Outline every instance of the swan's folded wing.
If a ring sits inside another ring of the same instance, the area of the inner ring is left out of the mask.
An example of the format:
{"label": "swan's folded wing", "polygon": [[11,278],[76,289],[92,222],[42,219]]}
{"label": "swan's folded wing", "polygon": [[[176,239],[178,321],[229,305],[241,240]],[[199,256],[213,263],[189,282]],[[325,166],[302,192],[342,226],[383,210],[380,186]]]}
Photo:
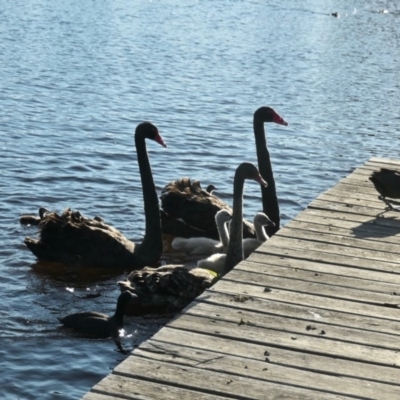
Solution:
{"label": "swan's folded wing", "polygon": [[82,265],[91,265],[100,267],[113,265],[115,259],[115,266],[118,267],[117,263],[132,255],[134,247],[134,243],[130,241],[119,231],[111,226],[107,225],[97,218],[93,219],[86,218],[79,213],[67,209],[61,216],[54,212],[46,214],[39,225],[39,240],[28,238],[25,239],[25,243],[36,256],[40,259],[52,262],[60,262],[65,264]]}

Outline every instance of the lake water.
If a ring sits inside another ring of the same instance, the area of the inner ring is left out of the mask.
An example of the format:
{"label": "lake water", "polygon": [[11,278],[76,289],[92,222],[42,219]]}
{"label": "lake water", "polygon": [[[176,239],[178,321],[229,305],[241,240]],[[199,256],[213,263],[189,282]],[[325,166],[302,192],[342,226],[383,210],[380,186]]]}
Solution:
{"label": "lake water", "polygon": [[[0,291],[1,311],[0,348],[2,397],[6,399],[78,399],[124,358],[112,340],[93,340],[72,336],[60,329],[57,317],[80,310],[113,311],[118,291],[116,281],[124,277],[73,272],[35,264],[35,258],[23,245],[24,236],[35,236],[36,228],[19,225],[20,213],[36,212],[40,206],[60,211],[70,206],[89,216],[99,215],[133,239],[140,240],[144,227],[141,191],[132,133],[139,122],[150,119],[159,129],[168,146],[167,150],[150,142],[148,147],[157,189],[179,176],[190,176],[219,187],[218,194],[230,203],[234,170],[241,161],[256,161],[252,124],[253,112],[262,105],[272,106],[290,125],[285,127],[270,124],[266,127],[284,225],[317,196],[372,156],[399,158],[400,114],[400,5],[398,1],[358,0],[321,1],[179,0],[130,1],[124,0],[96,0],[59,2],[46,0],[0,0],[0,182],[2,198],[0,205]],[[123,344],[128,351],[158,330],[167,319],[127,318]],[[245,186],[245,214],[248,218],[261,209],[260,188],[251,182]],[[329,15],[338,11],[340,19]],[[93,292],[102,295],[91,299]]]}

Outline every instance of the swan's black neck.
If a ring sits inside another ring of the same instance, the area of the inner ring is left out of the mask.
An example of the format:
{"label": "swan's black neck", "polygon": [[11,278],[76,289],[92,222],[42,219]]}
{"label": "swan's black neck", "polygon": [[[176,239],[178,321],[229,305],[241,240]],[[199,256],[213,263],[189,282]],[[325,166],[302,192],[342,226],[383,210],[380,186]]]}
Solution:
{"label": "swan's black neck", "polygon": [[237,264],[244,259],[243,246],[243,201],[244,177],[237,171],[234,178],[233,199],[233,212],[230,227],[230,234],[229,243],[224,269],[224,274],[228,273]]}
{"label": "swan's black neck", "polygon": [[278,201],[272,167],[265,134],[264,121],[257,119],[255,116],[253,123],[257,154],[259,170],[264,180],[268,183],[268,187],[261,187],[262,195],[263,211],[275,224],[275,226],[266,227],[267,234],[270,237],[278,231],[280,226],[280,214]]}
{"label": "swan's black neck", "polygon": [[158,198],[153,178],[144,136],[136,133],[135,138],[136,150],[142,185],[145,216],[146,222],[144,240],[136,246],[135,252],[135,256],[138,262],[137,268],[158,262],[162,252],[162,238],[160,212]]}

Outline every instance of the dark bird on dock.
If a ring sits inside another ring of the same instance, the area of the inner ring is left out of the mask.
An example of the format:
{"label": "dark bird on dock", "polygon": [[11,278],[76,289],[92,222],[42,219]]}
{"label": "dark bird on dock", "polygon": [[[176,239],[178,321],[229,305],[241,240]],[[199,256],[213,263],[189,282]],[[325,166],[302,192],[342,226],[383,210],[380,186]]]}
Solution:
{"label": "dark bird on dock", "polygon": [[131,291],[138,295],[138,300],[127,307],[127,314],[145,314],[171,312],[179,311],[186,306],[205,290],[211,286],[218,278],[228,272],[237,264],[244,259],[242,222],[243,218],[243,195],[245,179],[254,180],[264,186],[268,185],[262,178],[256,166],[250,163],[242,163],[236,170],[234,179],[233,202],[233,213],[230,231],[231,238],[228,247],[227,254],[214,254],[214,256],[220,256],[209,262],[206,267],[188,267],[184,265],[165,265],[158,268],[146,268],[131,272],[125,281],[118,282],[121,290]]}
{"label": "dark bird on dock", "polygon": [[374,171],[369,178],[373,184],[380,195],[378,198],[383,201],[384,201],[390,211],[391,210],[400,211],[399,209],[393,207],[392,201],[386,198],[396,199],[400,199],[400,172],[392,169],[381,168],[379,171]]}
{"label": "dark bird on dock", "polygon": [[[215,195],[201,188],[200,182],[185,177],[169,183],[163,189],[160,197],[161,201],[162,229],[164,233],[179,237],[206,237],[218,240],[218,232],[215,222],[215,216],[218,211],[225,209],[232,213],[232,208]],[[276,225],[267,227],[267,233],[269,237],[278,231],[280,224],[280,216],[275,184],[266,138],[264,123],[269,122],[287,126],[287,122],[270,107],[261,107],[254,112],[253,125],[259,170],[264,180],[268,183],[268,187],[262,187],[262,195],[263,211]],[[253,225],[248,220],[243,220],[243,234],[245,238],[256,237]]]}
{"label": "dark bird on dock", "polygon": [[137,158],[142,185],[145,217],[146,224],[144,237],[141,243],[134,243],[126,238],[121,232],[112,226],[107,224],[99,217],[87,218],[78,211],[66,210],[60,215],[55,212],[50,212],[44,208],[40,208],[38,217],[22,216],[20,222],[25,223],[39,225],[39,240],[34,238],[27,238],[23,241],[37,258],[44,261],[61,263],[69,266],[120,269],[132,270],[153,264],[159,261],[163,248],[159,203],[146,146],[146,139],[152,140],[165,147],[166,146],[156,127],[149,122],[143,122],[137,126],[135,133],[135,142]]}
{"label": "dark bird on dock", "polygon": [[123,329],[123,319],[126,305],[131,301],[134,301],[137,297],[136,295],[127,291],[120,294],[118,298],[116,310],[112,316],[97,312],[80,312],[68,315],[58,320],[65,326],[94,337],[103,338],[112,337],[117,338],[119,334],[119,330]]}

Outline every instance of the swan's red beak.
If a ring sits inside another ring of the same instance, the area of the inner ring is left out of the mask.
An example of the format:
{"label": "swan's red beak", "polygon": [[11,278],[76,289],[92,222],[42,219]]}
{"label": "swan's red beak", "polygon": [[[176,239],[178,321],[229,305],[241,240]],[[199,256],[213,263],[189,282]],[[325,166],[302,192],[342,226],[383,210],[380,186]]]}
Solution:
{"label": "swan's red beak", "polygon": [[269,186],[268,185],[268,184],[261,176],[260,174],[257,178],[254,179],[261,185],[265,187]]}
{"label": "swan's red beak", "polygon": [[164,147],[168,147],[167,146],[163,140],[159,133],[158,132],[154,139],[155,141]]}
{"label": "swan's red beak", "polygon": [[288,126],[288,123],[280,116],[276,113],[275,114],[273,118],[273,122],[274,122],[281,125]]}

